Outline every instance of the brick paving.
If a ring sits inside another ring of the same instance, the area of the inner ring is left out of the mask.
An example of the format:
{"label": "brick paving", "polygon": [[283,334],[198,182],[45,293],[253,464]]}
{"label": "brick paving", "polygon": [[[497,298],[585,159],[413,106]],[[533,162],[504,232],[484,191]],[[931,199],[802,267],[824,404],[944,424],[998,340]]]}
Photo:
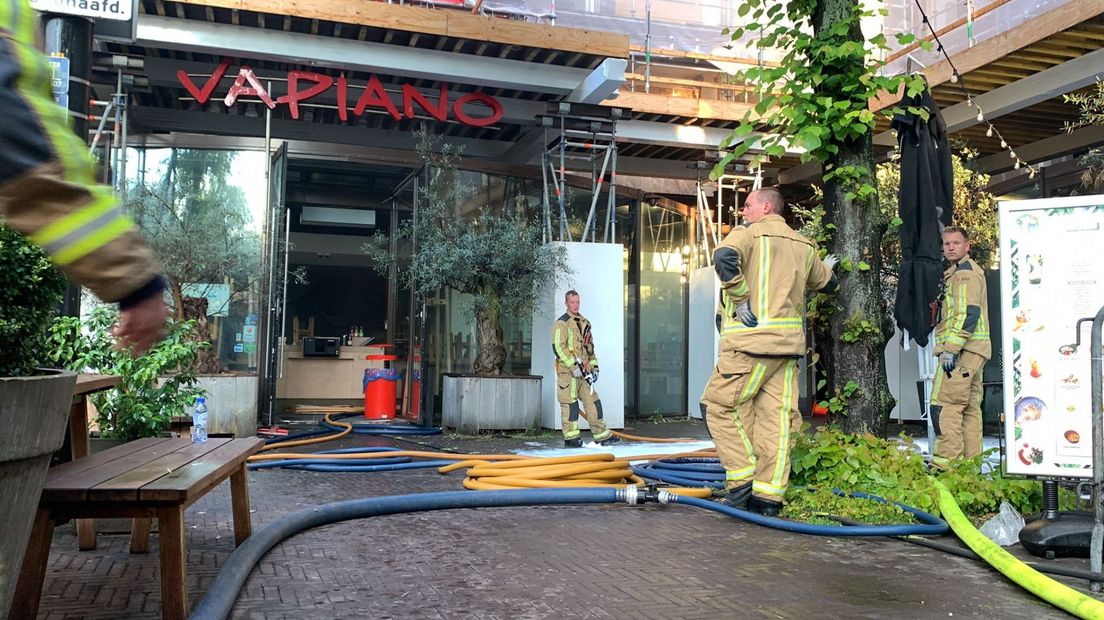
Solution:
{"label": "brick paving", "polygon": [[[1065,616],[981,564],[892,540],[812,537],[774,531],[687,506],[640,506],[588,506],[459,510],[391,516],[336,524],[301,533],[273,549],[251,575],[234,608],[234,618],[643,618],[1056,618]],[[154,535],[148,555],[129,555],[126,535],[101,535],[98,550],[79,553],[71,525],[56,530],[39,618],[159,618],[158,541]],[[461,489],[461,473],[442,476],[431,470],[345,474],[266,470],[248,475],[256,529],[291,511],[322,503],[368,496]],[[200,599],[233,549],[229,488],[225,483],[187,510],[187,587],[190,605]],[[431,437],[416,440],[468,450],[502,451],[530,440],[556,444],[556,435],[507,439]],[[702,433],[699,425],[644,425],[635,432],[654,436]],[[397,445],[387,440],[360,437],[327,444],[326,448],[353,445]],[[1062,560],[1064,565],[1084,567],[1081,560]],[[1068,582],[1085,591],[1084,583]]]}

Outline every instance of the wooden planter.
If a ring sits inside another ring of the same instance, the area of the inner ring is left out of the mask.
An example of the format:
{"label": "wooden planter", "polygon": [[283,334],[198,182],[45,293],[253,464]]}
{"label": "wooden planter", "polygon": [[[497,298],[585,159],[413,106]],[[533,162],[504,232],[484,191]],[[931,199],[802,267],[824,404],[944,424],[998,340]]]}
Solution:
{"label": "wooden planter", "polygon": [[0,530],[0,616],[6,615],[10,607],[17,579],[50,461],[54,452],[61,448],[68,425],[69,411],[77,375],[70,372],[48,371],[52,373],[33,377],[0,378],[0,499],[0,523],[5,524]]}
{"label": "wooden planter", "polygon": [[485,430],[522,430],[538,428],[540,423],[541,395],[541,377],[524,375],[489,377],[470,375],[447,375],[443,376],[442,404],[443,426],[453,428],[462,433],[475,433]]}

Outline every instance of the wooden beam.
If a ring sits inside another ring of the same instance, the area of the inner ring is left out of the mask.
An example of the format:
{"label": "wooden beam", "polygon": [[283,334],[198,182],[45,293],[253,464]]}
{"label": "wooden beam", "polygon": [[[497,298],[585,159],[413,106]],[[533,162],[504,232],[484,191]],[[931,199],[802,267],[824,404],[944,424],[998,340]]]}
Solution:
{"label": "wooden beam", "polygon": [[[1050,36],[1071,28],[1104,13],[1104,0],[1080,0],[1068,3],[1023,23],[1012,29],[987,39],[964,51],[954,55],[954,66],[964,75],[993,61],[1043,40]],[[952,71],[950,62],[945,60],[923,69],[929,84],[933,86],[949,81]],[[886,92],[871,101],[871,109],[877,111],[895,104],[900,98],[899,94]]]}
{"label": "wooden beam", "polygon": [[602,105],[631,108],[635,113],[658,114],[701,119],[741,120],[746,112],[754,108],[754,104],[692,98],[680,98],[635,92],[625,92],[623,89],[618,98],[604,101]]}
{"label": "wooden beam", "polygon": [[419,33],[583,53],[616,58],[627,58],[629,54],[629,39],[627,35],[491,18],[467,13],[388,4],[366,0],[347,0],[339,3],[328,0],[178,0],[184,4],[234,9],[398,30]]}

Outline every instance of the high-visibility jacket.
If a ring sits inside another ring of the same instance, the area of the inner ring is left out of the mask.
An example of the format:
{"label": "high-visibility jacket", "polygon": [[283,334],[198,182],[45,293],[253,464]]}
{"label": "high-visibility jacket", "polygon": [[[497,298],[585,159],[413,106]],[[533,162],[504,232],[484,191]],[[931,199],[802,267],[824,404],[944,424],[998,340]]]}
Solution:
{"label": "high-visibility jacket", "polygon": [[991,347],[988,318],[987,291],[984,273],[978,264],[968,256],[945,269],[940,318],[936,328],[935,355],[945,352],[957,354],[964,350],[973,352],[988,360],[991,356]]}
{"label": "high-visibility jacket", "polygon": [[[814,243],[789,227],[781,216],[771,214],[748,226],[735,228],[718,246],[716,268],[722,284],[721,333],[721,351],[733,350],[755,355],[775,355],[800,356],[806,353],[804,326],[806,289],[821,290],[832,280],[832,270],[820,260]],[[733,316],[736,306],[750,299],[750,308],[759,321],[756,327],[748,327]],[[732,249],[739,258],[720,259],[725,254],[732,258]]]}
{"label": "high-visibility jacket", "polygon": [[580,314],[572,316],[568,313],[563,313],[555,322],[553,326],[553,348],[558,364],[567,369],[574,369],[577,359],[583,362],[584,366],[592,370],[598,367],[598,360],[595,354],[590,322]]}
{"label": "high-visibility jacket", "polygon": [[75,135],[68,125],[67,111],[52,100],[50,89],[51,68],[35,46],[36,18],[26,0],[0,0],[0,106],[6,117],[0,128],[0,218],[41,247],[70,279],[91,289],[102,300],[126,305],[162,291],[159,266],[131,220],[123,212],[110,189],[94,183],[94,163],[83,140]]}

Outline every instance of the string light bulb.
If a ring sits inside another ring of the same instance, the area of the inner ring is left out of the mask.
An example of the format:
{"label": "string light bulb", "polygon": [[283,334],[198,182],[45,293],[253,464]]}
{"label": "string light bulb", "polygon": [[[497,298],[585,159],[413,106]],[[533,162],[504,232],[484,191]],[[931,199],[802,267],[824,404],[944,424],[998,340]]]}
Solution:
{"label": "string light bulb", "polygon": [[956,83],[959,81],[959,77],[957,73],[958,72],[953,72],[950,78],[950,82],[952,83]]}
{"label": "string light bulb", "polygon": [[986,137],[990,137],[989,138],[993,137],[993,128],[990,124],[986,132]]}
{"label": "string light bulb", "polygon": [[1014,151],[1010,150],[1009,149],[1009,154],[1010,158],[1017,159],[1017,157]]}
{"label": "string light bulb", "polygon": [[984,122],[984,117],[982,112],[979,108],[976,118],[978,122]]}
{"label": "string light bulb", "polygon": [[1019,169],[1021,168],[1021,161],[1017,159],[1014,165],[1014,168],[1018,170]]}
{"label": "string light bulb", "polygon": [[1006,149],[1009,147],[1008,146],[1007,142],[1003,139],[1002,138],[1000,145],[1002,149]]}
{"label": "string light bulb", "polygon": [[1029,169],[1029,177],[1030,179],[1034,179],[1036,175],[1036,169],[1032,167],[1030,168]]}

